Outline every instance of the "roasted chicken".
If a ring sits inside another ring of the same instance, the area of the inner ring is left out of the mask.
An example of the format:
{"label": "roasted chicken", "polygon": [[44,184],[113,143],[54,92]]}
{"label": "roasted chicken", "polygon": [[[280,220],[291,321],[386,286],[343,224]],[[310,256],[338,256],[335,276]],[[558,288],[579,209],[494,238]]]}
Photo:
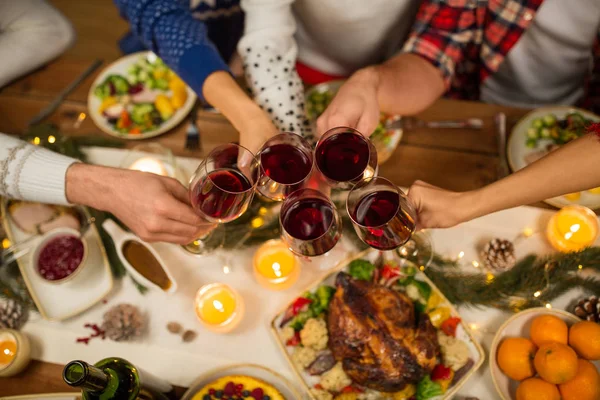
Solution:
{"label": "roasted chicken", "polygon": [[354,279],[344,272],[338,274],[336,281],[337,290],[331,303],[328,317],[329,345],[337,361],[341,361],[344,370],[351,379],[363,386],[384,392],[392,392],[402,390],[407,384],[417,383],[434,368],[439,351],[439,347],[435,330],[427,314],[421,314],[418,323],[416,320],[413,302],[405,295],[387,287],[373,283]]}

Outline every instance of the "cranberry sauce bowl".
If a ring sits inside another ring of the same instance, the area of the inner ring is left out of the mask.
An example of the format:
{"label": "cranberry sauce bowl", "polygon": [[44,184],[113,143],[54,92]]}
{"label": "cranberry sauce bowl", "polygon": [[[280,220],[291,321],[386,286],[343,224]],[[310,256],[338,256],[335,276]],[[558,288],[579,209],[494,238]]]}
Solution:
{"label": "cranberry sauce bowl", "polygon": [[32,266],[35,270],[38,276],[47,282],[56,284],[65,282],[71,279],[80,272],[84,265],[87,255],[87,245],[85,238],[81,237],[78,231],[68,228],[59,228],[46,233],[38,243],[32,256]]}

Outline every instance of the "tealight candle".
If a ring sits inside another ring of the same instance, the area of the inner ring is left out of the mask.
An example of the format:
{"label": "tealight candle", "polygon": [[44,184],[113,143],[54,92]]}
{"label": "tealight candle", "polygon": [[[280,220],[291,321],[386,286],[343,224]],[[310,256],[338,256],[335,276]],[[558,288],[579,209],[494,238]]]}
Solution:
{"label": "tealight candle", "polygon": [[597,216],[588,208],[578,205],[572,205],[563,208],[552,216],[548,224],[546,232],[550,244],[557,250],[563,252],[577,251],[583,249],[592,245],[598,237],[599,227]]}
{"label": "tealight candle", "polygon": [[275,290],[284,290],[289,288],[298,280],[300,273],[300,266],[294,255],[281,240],[271,240],[266,242],[256,251],[253,261],[254,274],[257,281],[260,285],[268,289]]}
{"label": "tealight candle", "polygon": [[213,283],[202,287],[198,292],[195,299],[195,309],[198,319],[209,329],[215,332],[222,333],[226,333],[232,331],[240,322],[244,313],[244,305],[243,300],[236,291],[224,284],[218,283]]}
{"label": "tealight candle", "polygon": [[28,364],[30,360],[30,345],[27,337],[17,331],[9,329],[0,329],[0,377],[8,377],[13,376],[21,372]]}
{"label": "tealight candle", "polygon": [[150,157],[142,157],[133,162],[129,168],[129,169],[134,170],[151,173],[163,176],[169,176],[168,172],[162,162],[154,158]]}

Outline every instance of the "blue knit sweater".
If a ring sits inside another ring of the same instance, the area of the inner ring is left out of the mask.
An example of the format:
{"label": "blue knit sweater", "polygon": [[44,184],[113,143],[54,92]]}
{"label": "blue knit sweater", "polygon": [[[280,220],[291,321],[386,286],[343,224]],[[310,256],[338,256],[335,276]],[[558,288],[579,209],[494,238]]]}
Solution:
{"label": "blue knit sweater", "polygon": [[243,19],[238,0],[114,0],[122,16],[130,22],[131,32],[120,43],[121,49],[126,53],[148,49],[153,51],[160,57],[202,98],[202,84],[211,73],[221,70],[228,70],[227,62],[233,53],[243,30]]}

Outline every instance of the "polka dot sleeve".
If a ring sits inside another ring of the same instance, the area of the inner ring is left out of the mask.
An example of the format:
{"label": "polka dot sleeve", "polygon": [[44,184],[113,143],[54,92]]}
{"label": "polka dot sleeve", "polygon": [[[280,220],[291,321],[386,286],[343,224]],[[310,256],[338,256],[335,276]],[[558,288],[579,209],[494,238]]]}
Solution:
{"label": "polka dot sleeve", "polygon": [[244,62],[244,66],[247,82],[253,93],[255,100],[270,116],[275,124],[280,130],[294,132],[310,138],[312,133],[304,111],[304,98],[303,85],[295,68],[297,53],[297,47],[293,37],[296,27],[295,21],[291,7],[294,0],[242,0],[241,5],[246,15],[245,32],[238,46],[238,51]]}
{"label": "polka dot sleeve", "polygon": [[123,17],[129,21],[133,33],[138,36],[143,43],[165,61],[198,95],[202,97],[202,87],[205,79],[212,73],[219,70],[228,70],[228,66],[222,59],[213,43],[208,39],[206,26],[203,22],[195,19],[181,1],[171,0],[114,0]]}

